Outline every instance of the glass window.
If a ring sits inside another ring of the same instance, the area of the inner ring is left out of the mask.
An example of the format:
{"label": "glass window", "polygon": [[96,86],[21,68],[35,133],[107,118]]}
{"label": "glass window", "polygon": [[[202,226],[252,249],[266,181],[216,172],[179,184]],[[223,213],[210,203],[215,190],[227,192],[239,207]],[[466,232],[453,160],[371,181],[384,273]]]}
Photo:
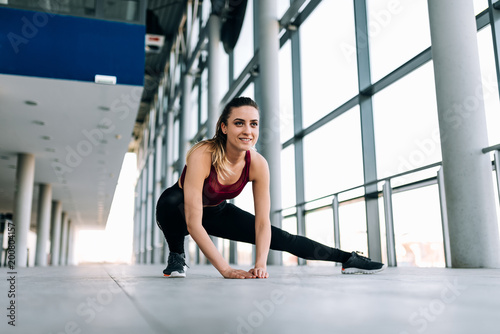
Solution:
{"label": "glass window", "polygon": [[249,97],[255,100],[255,90],[254,83],[250,83],[247,87],[241,94],[241,96]]}
{"label": "glass window", "polygon": [[[53,13],[62,13],[69,14],[73,16],[95,16],[96,12],[96,0],[63,1],[57,0],[34,1],[32,0],[0,0],[0,5],[7,5],[12,7],[32,10],[37,11],[43,11]],[[109,9],[110,5],[109,4],[105,7]],[[123,19],[125,18],[119,17],[116,19]],[[120,6],[120,2],[116,5]]]}
{"label": "glass window", "polygon": [[225,94],[229,89],[229,58],[228,54],[224,51],[223,44],[219,42],[219,51],[220,71],[218,75],[219,85],[219,87],[221,91],[221,96],[225,95]]}
{"label": "glass window", "polygon": [[[193,20],[192,24],[192,28],[190,37],[190,43],[189,48],[190,46],[190,52],[193,52],[196,48],[197,44],[199,40],[199,23],[200,25],[199,17],[197,17]],[[193,66],[193,68],[197,68],[195,67]]]}
{"label": "glass window", "polygon": [[190,139],[191,139],[195,137],[198,131],[198,117],[199,115],[198,110],[199,106],[198,99],[199,91],[198,86],[194,86],[196,87],[191,91],[190,98],[190,110],[189,131],[188,135]]}
{"label": "glass window", "polygon": [[202,1],[201,16],[202,22],[202,26],[205,26],[207,23],[210,17],[211,11],[211,2],[209,1]]}
{"label": "glass window", "polygon": [[103,14],[104,18],[131,21],[139,21],[139,1],[135,0],[122,0],[120,1],[104,1],[103,8]]}
{"label": "glass window", "polygon": [[200,121],[202,124],[206,122],[208,118],[208,69],[206,69],[202,72],[201,81],[201,95],[202,93],[201,100],[201,117]]}
{"label": "glass window", "polygon": [[237,264],[241,266],[251,266],[254,264],[253,257],[253,250],[255,246],[251,244],[241,242],[237,242]]}
{"label": "glass window", "polygon": [[398,266],[435,267],[445,267],[440,206],[438,189],[438,185],[433,185],[406,192],[396,193],[392,195],[394,230],[394,234],[396,246],[396,257]]}
{"label": "glass window", "polygon": [[427,1],[401,0],[397,1],[391,0],[380,0],[378,1],[367,1],[368,33],[371,67],[372,82],[375,82],[394,70],[427,48],[431,45]]}
{"label": "glass window", "polygon": [[304,147],[305,199],[309,201],[316,198],[332,194],[349,188],[363,184],[363,167],[359,112],[359,107],[356,107],[346,112],[324,126],[304,137]]}
{"label": "glass window", "polygon": [[492,41],[491,27],[489,25],[478,32],[478,42],[483,90],[483,96],[485,107],[489,145],[490,146],[495,145],[500,143],[500,106],[498,84],[494,57],[494,53]]}
{"label": "glass window", "polygon": [[241,193],[233,200],[235,205],[241,209],[246,211],[252,214],[254,214],[254,203],[252,187],[252,183],[250,181],[245,187]]}
{"label": "glass window", "polygon": [[218,238],[217,237],[218,241],[219,250],[224,259],[229,262],[230,254],[230,241],[229,239]]}
{"label": "glass window", "polygon": [[236,79],[251,60],[254,54],[253,31],[253,1],[248,1],[242,28],[237,42],[234,49],[234,79]]}
{"label": "glass window", "polygon": [[[235,205],[241,209],[246,211],[252,214],[255,214],[254,208],[254,204],[252,188],[252,183],[248,183],[245,187],[240,195],[239,195],[233,200]],[[253,265],[253,250],[254,246],[252,244],[237,242],[237,261],[238,265]]]}
{"label": "glass window", "polygon": [[191,236],[192,235],[188,235],[188,248],[189,258],[192,263],[194,263],[201,253],[201,251],[197,246],[196,242],[194,240]]}
{"label": "glass window", "polygon": [[486,9],[488,8],[488,0],[474,0],[474,11],[476,15],[480,13]]}
{"label": "glass window", "polygon": [[[174,137],[173,152],[174,150],[173,156],[173,160],[174,162],[178,160],[179,158],[179,143],[180,127],[180,123],[178,119],[174,121],[174,134],[173,139]],[[182,165],[184,165],[184,162],[181,162]]]}
{"label": "glass window", "polygon": [[284,14],[288,9],[290,6],[290,0],[278,0],[278,19],[281,19]]}
{"label": "glass window", "polygon": [[322,1],[304,23],[299,28],[300,35],[303,117],[303,126],[307,127],[339,106],[354,96],[358,93],[357,72],[355,45],[353,5],[351,1]]}
{"label": "glass window", "polygon": [[366,220],[365,200],[356,202],[343,204],[342,202],[339,206],[340,243],[340,248],[345,251],[349,252],[356,251],[362,252],[365,256],[369,256],[368,251]]}
{"label": "glass window", "polygon": [[433,68],[431,61],[373,96],[374,123],[378,179],[407,171],[436,162],[441,161],[440,139],[435,92]]}
{"label": "glass window", "polygon": [[290,145],[282,151],[281,158],[281,166],[282,200],[282,207],[287,208],[295,205],[296,203],[295,171],[295,162],[294,145]]}
{"label": "glass window", "polygon": [[280,49],[279,56],[279,75],[280,101],[279,99],[280,107],[280,135],[282,143],[293,137],[294,133],[293,103],[292,78],[291,51],[290,41],[287,41],[284,46]]}
{"label": "glass window", "polygon": [[[334,247],[333,217],[333,209],[322,209],[305,214],[305,225],[306,237],[328,246]],[[334,262],[330,262],[313,260],[307,260],[307,265],[334,265]]]}

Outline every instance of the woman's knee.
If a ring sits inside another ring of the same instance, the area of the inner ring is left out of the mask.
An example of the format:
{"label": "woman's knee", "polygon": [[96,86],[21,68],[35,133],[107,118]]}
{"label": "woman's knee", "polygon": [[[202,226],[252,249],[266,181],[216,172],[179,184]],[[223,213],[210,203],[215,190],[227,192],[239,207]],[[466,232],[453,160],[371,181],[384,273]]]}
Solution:
{"label": "woman's knee", "polygon": [[274,226],[271,226],[271,246],[270,244],[271,249],[276,250],[287,250],[289,249],[291,244],[295,242],[296,236]]}

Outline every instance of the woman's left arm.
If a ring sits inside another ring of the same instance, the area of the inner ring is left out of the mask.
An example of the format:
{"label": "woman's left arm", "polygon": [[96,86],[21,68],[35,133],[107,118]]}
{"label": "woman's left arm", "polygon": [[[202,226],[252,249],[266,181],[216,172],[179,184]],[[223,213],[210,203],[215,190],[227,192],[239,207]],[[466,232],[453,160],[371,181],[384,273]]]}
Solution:
{"label": "woman's left arm", "polygon": [[253,193],[255,213],[256,253],[255,267],[249,271],[259,278],[267,278],[268,276],[266,263],[270,247],[271,235],[270,210],[270,191],[269,186],[270,182],[269,169],[267,162],[261,155],[257,153],[252,160],[251,169],[251,173],[253,188]]}

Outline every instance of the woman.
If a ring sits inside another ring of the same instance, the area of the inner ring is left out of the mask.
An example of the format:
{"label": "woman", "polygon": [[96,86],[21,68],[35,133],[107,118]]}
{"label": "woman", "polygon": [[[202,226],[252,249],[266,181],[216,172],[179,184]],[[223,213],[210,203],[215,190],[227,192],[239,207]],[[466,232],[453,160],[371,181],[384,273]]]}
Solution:
{"label": "woman", "polygon": [[[156,210],[157,222],[164,234],[170,250],[167,268],[163,271],[166,277],[186,277],[186,269],[184,250],[184,237],[190,234],[203,253],[224,278],[268,278],[266,263],[269,249],[286,251],[304,259],[342,262],[342,273],[371,273],[383,270],[385,266],[381,263],[375,262],[354,252],[350,253],[323,245],[307,238],[290,234],[270,224],[269,170],[266,160],[253,149],[259,136],[259,113],[257,104],[251,98],[239,97],[230,101],[225,107],[218,121],[215,136],[211,139],[200,142],[191,148],[187,155],[186,164],[178,182],[163,192],[158,201]],[[255,266],[248,271],[231,268],[210,239],[209,235],[254,244],[256,248]],[[255,216],[225,201],[237,196],[243,189],[247,182],[252,182],[255,212]]]}

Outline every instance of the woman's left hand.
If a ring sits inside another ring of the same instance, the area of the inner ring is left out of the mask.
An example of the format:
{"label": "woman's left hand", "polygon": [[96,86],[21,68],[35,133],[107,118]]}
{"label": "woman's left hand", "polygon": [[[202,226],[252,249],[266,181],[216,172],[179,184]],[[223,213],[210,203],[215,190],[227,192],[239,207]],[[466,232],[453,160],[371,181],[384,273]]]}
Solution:
{"label": "woman's left hand", "polygon": [[249,273],[253,275],[257,278],[268,278],[269,276],[269,275],[266,270],[266,268],[260,267],[256,267],[254,268],[249,270]]}

